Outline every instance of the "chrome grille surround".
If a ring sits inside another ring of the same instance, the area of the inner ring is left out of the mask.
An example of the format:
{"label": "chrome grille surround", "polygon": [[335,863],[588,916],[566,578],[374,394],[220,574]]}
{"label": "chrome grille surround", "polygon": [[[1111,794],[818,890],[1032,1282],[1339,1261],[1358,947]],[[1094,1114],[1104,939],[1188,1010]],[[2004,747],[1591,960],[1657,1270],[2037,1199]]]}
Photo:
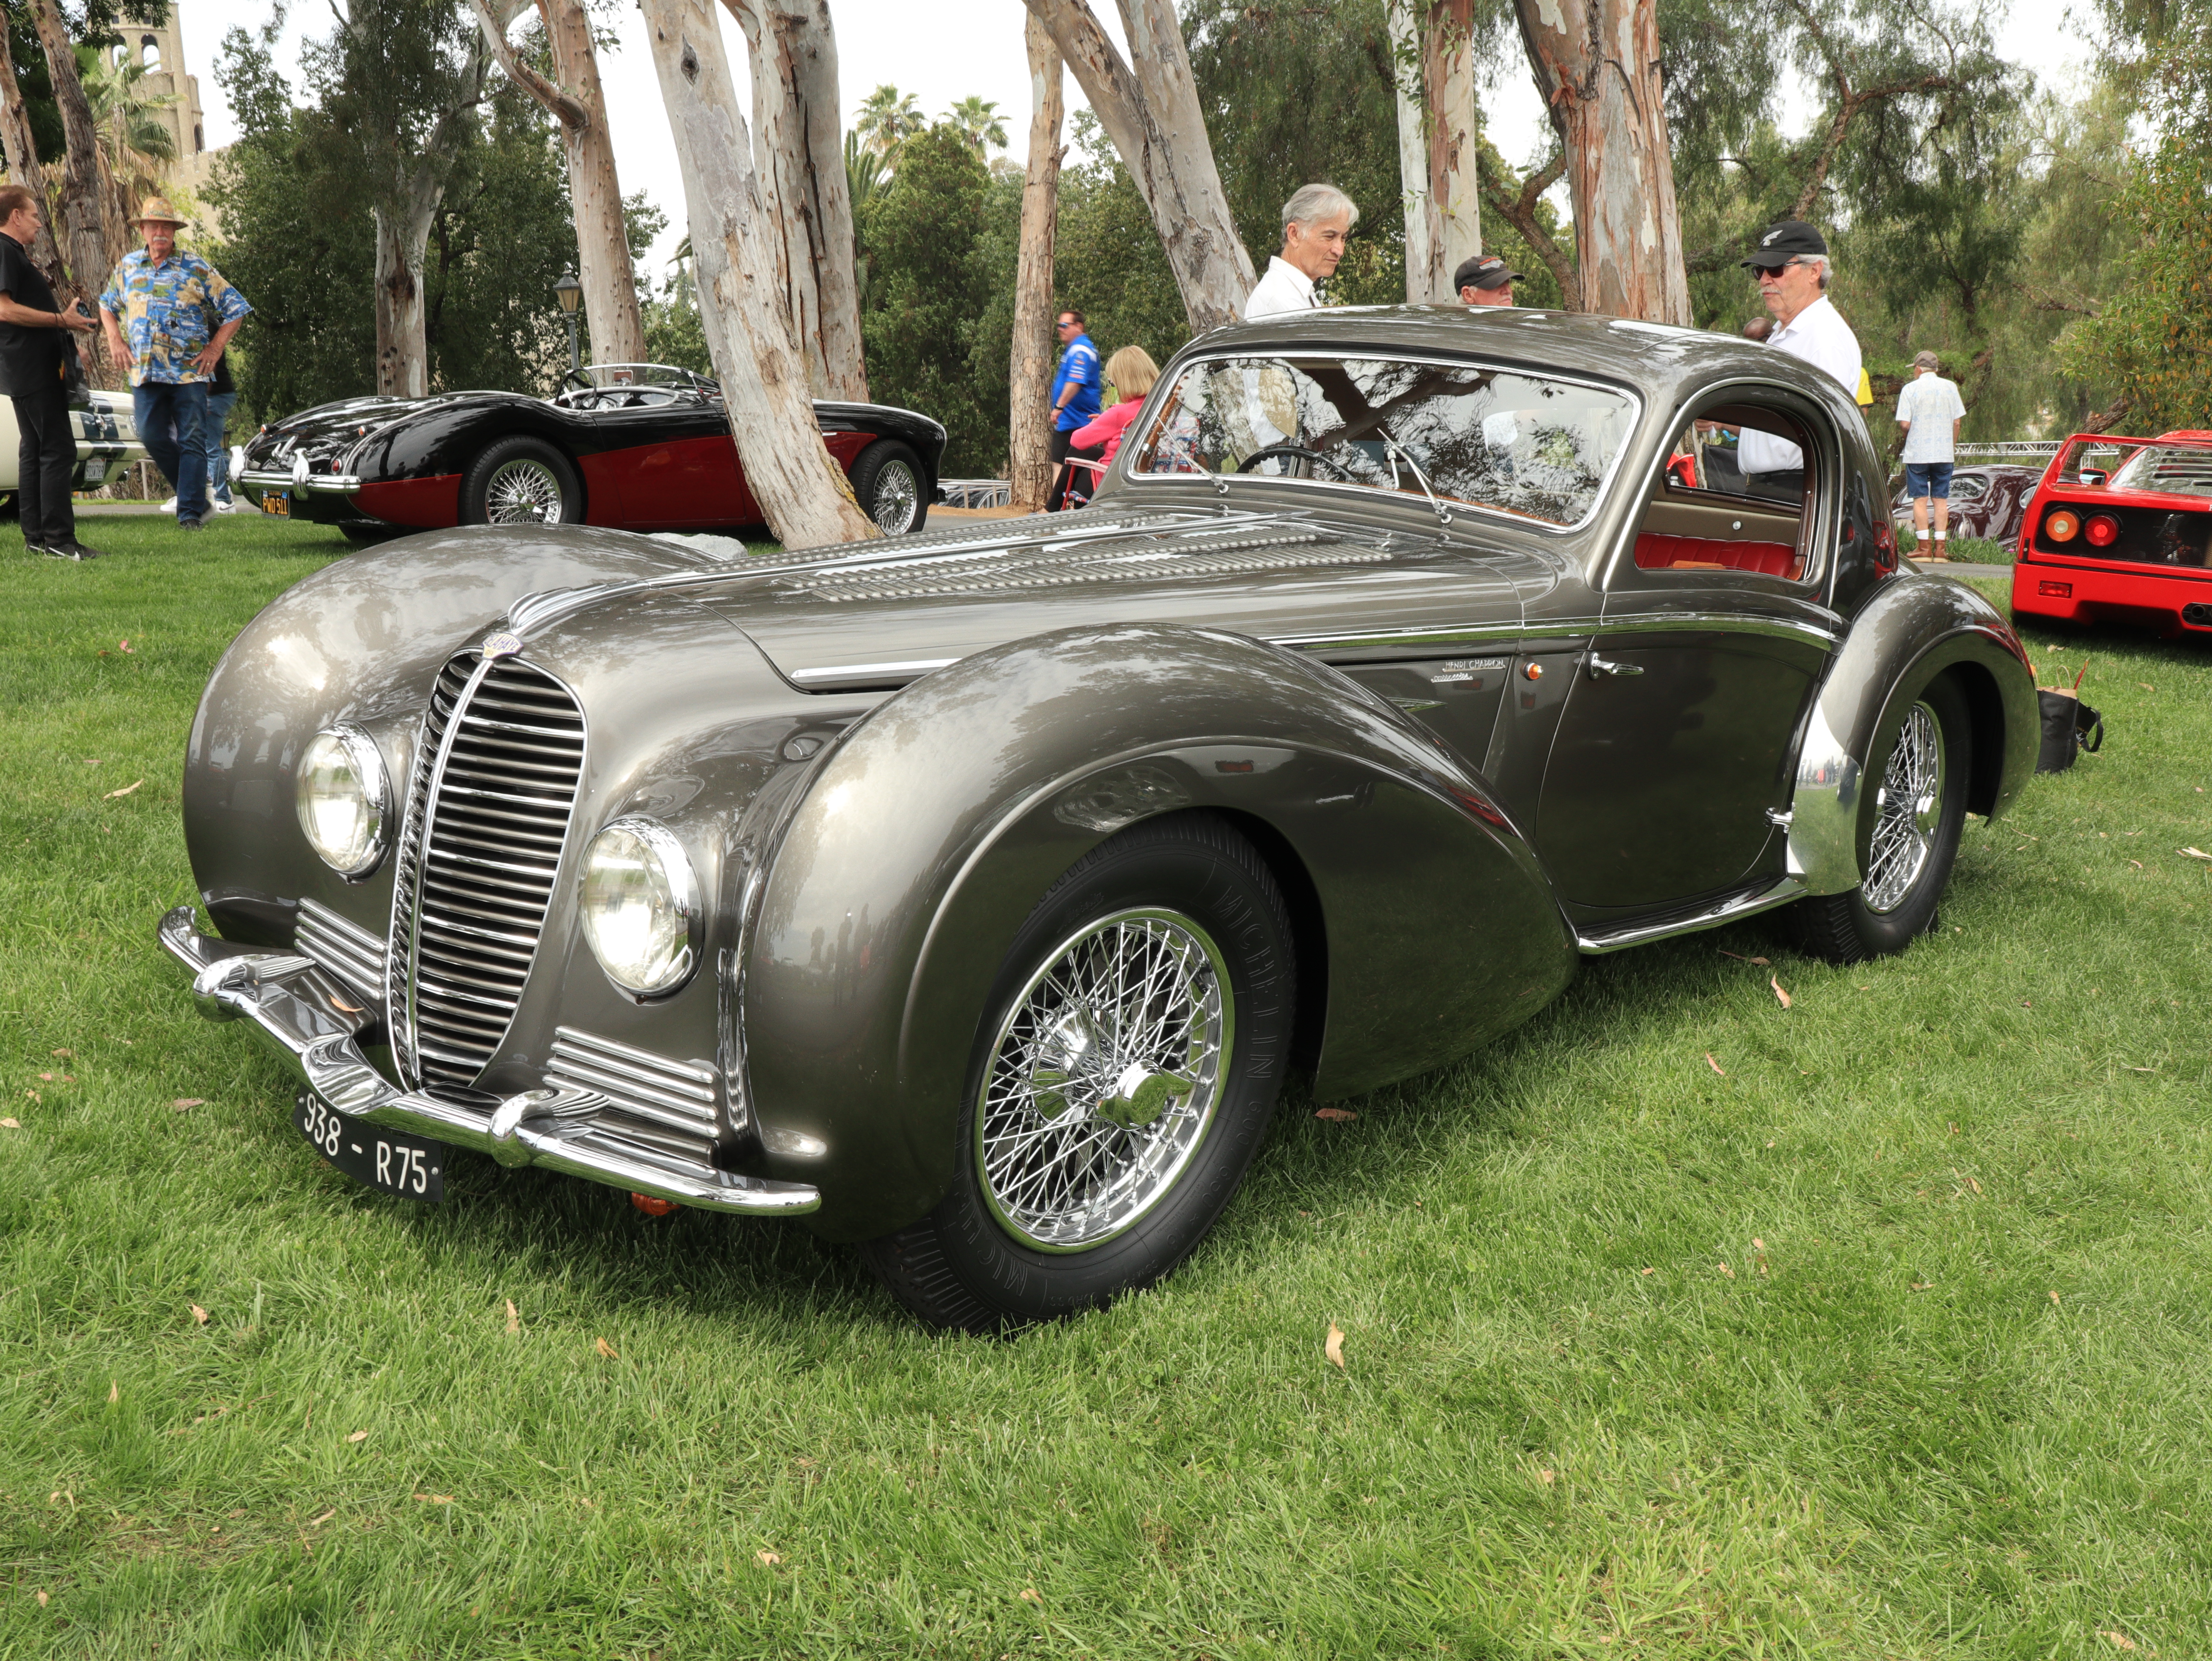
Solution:
{"label": "chrome grille surround", "polygon": [[544,1081],[548,1087],[592,1092],[605,1100],[595,1129],[660,1152],[710,1162],[720,1127],[717,1106],[721,1077],[714,1064],[703,1060],[678,1061],[565,1025],[557,1027]]}
{"label": "chrome grille surround", "polygon": [[484,659],[469,652],[447,663],[434,692],[397,870],[391,948],[394,1050],[409,1082],[458,1091],[470,1086],[496,1053],[520,1001],[558,876],[584,761],[586,733],[580,704],[566,687],[543,671],[510,656]]}
{"label": "chrome grille surround", "polygon": [[312,898],[302,898],[295,931],[295,949],[315,962],[368,1006],[382,1010],[386,995],[386,941]]}

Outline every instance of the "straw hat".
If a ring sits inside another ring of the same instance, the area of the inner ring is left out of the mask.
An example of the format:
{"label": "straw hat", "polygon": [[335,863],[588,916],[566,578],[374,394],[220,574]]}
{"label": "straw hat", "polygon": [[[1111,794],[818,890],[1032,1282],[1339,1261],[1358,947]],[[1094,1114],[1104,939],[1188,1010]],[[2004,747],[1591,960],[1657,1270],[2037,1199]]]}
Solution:
{"label": "straw hat", "polygon": [[138,213],[130,222],[134,226],[152,222],[163,222],[179,227],[189,222],[178,214],[166,197],[152,196],[144,200]]}

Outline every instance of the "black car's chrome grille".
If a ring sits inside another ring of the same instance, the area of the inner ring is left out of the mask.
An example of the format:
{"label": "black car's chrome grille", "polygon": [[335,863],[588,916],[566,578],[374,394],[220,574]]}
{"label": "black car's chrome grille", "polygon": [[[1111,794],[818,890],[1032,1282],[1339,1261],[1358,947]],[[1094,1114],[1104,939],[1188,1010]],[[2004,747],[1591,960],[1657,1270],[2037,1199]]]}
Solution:
{"label": "black car's chrome grille", "polygon": [[509,658],[478,668],[473,656],[463,656],[442,671],[425,727],[426,768],[419,769],[396,879],[392,961],[409,965],[412,982],[403,1021],[392,1023],[404,1068],[425,1086],[465,1086],[495,1053],[520,1001],[557,875],[584,757],[582,713],[568,691],[543,672]]}

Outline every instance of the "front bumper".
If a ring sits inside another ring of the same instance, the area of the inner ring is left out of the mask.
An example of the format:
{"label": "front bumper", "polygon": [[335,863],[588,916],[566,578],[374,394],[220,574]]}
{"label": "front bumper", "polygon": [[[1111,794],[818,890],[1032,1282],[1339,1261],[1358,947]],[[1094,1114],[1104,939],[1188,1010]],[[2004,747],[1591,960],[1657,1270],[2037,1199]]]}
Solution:
{"label": "front bumper", "polygon": [[595,1128],[605,1098],[586,1089],[533,1090],[507,1098],[488,1119],[477,1110],[394,1086],[369,1064],[359,1042],[374,1017],[354,1005],[330,976],[307,957],[240,946],[199,934],[191,906],[168,911],[157,928],[161,946],[193,973],[193,992],[201,1014],[217,1021],[244,1018],[327,1106],[356,1117],[488,1153],[505,1166],[533,1165],[692,1206],[740,1214],[790,1216],[815,1211],[821,1202],[818,1190],[809,1185],[764,1179],[663,1156],[614,1141]]}
{"label": "front bumper", "polygon": [[291,490],[321,495],[350,496],[357,495],[363,483],[358,475],[332,474],[313,475],[286,471],[247,469],[240,472],[236,482],[246,489],[257,491]]}

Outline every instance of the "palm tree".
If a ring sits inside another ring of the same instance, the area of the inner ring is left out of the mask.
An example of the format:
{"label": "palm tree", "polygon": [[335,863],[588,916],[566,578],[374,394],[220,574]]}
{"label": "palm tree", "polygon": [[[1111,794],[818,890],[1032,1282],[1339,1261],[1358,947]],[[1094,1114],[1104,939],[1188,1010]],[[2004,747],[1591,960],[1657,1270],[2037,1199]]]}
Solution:
{"label": "palm tree", "polygon": [[976,95],[971,95],[951,106],[946,119],[963,133],[980,160],[987,156],[987,146],[1005,149],[1009,144],[1006,119],[996,113],[998,106],[995,100],[986,100]]}
{"label": "palm tree", "polygon": [[173,94],[149,97],[139,91],[139,83],[148,71],[143,64],[128,55],[113,59],[93,48],[78,48],[80,75],[90,107],[103,158],[118,190],[152,192],[167,167],[176,160],[175,141],[168,126],[154,113],[178,102]]}
{"label": "palm tree", "polygon": [[851,200],[855,283],[860,309],[866,310],[869,285],[869,261],[862,247],[861,237],[870,204],[884,191],[890,181],[890,173],[884,161],[864,143],[859,131],[848,131],[844,137],[844,163]]}
{"label": "palm tree", "polygon": [[887,83],[879,86],[863,100],[854,128],[874,153],[887,162],[894,161],[897,150],[905,139],[924,130],[927,125],[913,94],[901,94],[894,86]]}

